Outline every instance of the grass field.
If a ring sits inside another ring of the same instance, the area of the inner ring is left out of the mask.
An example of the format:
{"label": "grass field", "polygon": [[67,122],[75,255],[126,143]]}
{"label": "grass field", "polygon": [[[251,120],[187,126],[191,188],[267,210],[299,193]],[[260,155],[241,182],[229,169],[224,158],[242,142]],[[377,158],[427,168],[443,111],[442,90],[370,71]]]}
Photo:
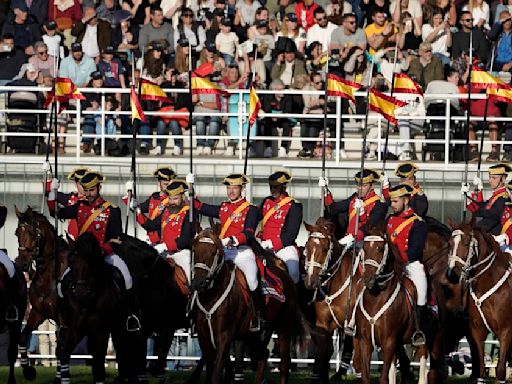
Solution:
{"label": "grass field", "polygon": [[[39,384],[52,384],[55,372],[55,368],[49,368],[37,367],[37,373],[38,375],[33,382],[26,381],[23,377],[20,367],[16,369],[16,379],[18,384],[30,383]],[[75,366],[71,368],[71,383],[76,384],[89,384],[93,383],[90,368],[83,366]],[[169,382],[175,384],[183,384],[188,378],[191,372],[184,372],[168,371]],[[309,383],[310,372],[297,372],[291,374],[290,384],[304,384]],[[7,382],[8,369],[5,367],[0,367],[0,384],[3,384]],[[467,383],[469,380],[463,377],[448,379],[447,383]],[[111,369],[107,370],[108,375],[106,383],[112,382],[116,374],[115,370]],[[269,379],[274,382],[278,382],[278,373],[269,374]],[[253,376],[252,372],[246,372],[246,382],[251,383]],[[343,382],[358,382],[355,378],[351,377]],[[150,379],[150,383],[156,383],[155,380]],[[376,378],[373,382],[377,383]]]}

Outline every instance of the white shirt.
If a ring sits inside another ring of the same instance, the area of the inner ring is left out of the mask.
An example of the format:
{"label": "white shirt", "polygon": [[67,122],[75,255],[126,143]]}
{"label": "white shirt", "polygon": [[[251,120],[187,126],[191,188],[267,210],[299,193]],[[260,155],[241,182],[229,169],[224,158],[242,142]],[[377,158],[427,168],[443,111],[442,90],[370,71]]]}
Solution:
{"label": "white shirt", "polygon": [[285,61],[285,69],[282,74],[281,73],[280,79],[284,84],[289,86],[292,84],[293,76],[293,65],[294,61],[290,62]]}
{"label": "white shirt", "polygon": [[[482,8],[478,7],[473,7],[472,13],[473,21],[473,25],[476,26],[480,20],[480,19],[484,19],[485,20],[484,27],[486,29],[490,29],[489,23],[490,13],[489,5],[484,1],[482,4]],[[466,5],[463,7],[463,11],[468,11],[468,6]]]}
{"label": "white shirt", "polygon": [[98,44],[97,33],[97,24],[93,26],[88,24],[86,27],[86,31],[82,41],[82,47],[84,54],[92,58],[96,58],[100,53]]}
{"label": "white shirt", "polygon": [[[406,11],[409,12],[414,19],[418,18],[422,18],[423,16],[422,8],[420,2],[417,0],[409,0],[408,6]],[[395,0],[390,3],[390,10],[391,16],[393,15],[395,8],[397,4],[397,1],[401,1],[399,0]],[[401,11],[403,12],[406,10],[402,9]]]}
{"label": "white shirt", "polygon": [[[44,42],[47,46],[48,50],[48,54],[55,57],[58,57],[61,51],[60,46],[61,40],[61,36],[58,34],[53,35],[55,36],[50,36],[46,34],[42,36],[43,43]],[[59,57],[63,58],[63,48],[62,51],[62,55]]]}
{"label": "white shirt", "polygon": [[329,51],[329,48],[331,40],[332,33],[338,26],[333,23],[329,22],[325,28],[321,28],[317,23],[308,29],[307,36],[307,42],[306,44],[308,48],[311,43],[317,41],[322,44],[322,51]]}
{"label": "white shirt", "polygon": [[[433,53],[439,53],[445,56],[449,57],[447,42],[448,38],[447,32],[443,29],[438,32],[437,37],[431,44]],[[429,24],[424,24],[422,27],[422,37],[423,41],[426,41],[427,37],[434,31],[434,27]]]}

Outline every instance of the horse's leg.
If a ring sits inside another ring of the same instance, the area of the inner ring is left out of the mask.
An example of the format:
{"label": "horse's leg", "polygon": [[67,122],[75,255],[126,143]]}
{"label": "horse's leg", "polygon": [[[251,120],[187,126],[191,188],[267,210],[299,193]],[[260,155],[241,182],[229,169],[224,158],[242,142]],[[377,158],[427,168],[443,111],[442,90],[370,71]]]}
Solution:
{"label": "horse's leg", "polygon": [[317,328],[315,332],[314,332],[316,336],[314,337],[315,343],[317,347],[317,351],[313,368],[313,372],[311,378],[311,383],[329,383],[329,361],[332,355],[333,351],[333,346],[331,334],[325,330]]}
{"label": "horse's leg", "polygon": [[507,359],[509,354],[509,350],[511,342],[511,336],[510,329],[508,326],[507,329],[503,330],[499,337],[499,357],[497,366],[496,371],[496,377],[497,383],[502,384],[506,384],[506,369]]}
{"label": "horse's leg", "polygon": [[160,334],[154,338],[154,351],[157,356],[157,360],[153,365],[151,373],[155,376],[159,384],[164,384],[166,381],[165,369],[167,361],[167,356],[173,340],[174,334],[174,329],[170,330],[166,330],[163,334]]}
{"label": "horse's leg", "polygon": [[280,384],[287,384],[289,379],[289,375],[291,363],[290,350],[290,346],[291,342],[289,334],[286,333],[286,331],[282,332],[278,335],[279,341],[280,365],[279,370],[280,368]]}
{"label": "horse's leg", "polygon": [[435,334],[433,340],[429,353],[430,353],[430,368],[427,376],[429,384],[436,384],[443,381],[444,375],[445,364],[444,355],[445,350],[443,336],[443,330],[438,326]]}
{"label": "horse's leg", "polygon": [[478,354],[478,359],[471,362],[475,365],[478,365],[478,379],[484,379],[486,375],[485,364],[485,359],[484,361],[485,353],[485,347],[484,343],[487,336],[487,329],[484,330],[484,328],[480,329],[474,324],[471,328],[471,332],[473,339],[475,343]]}
{"label": "horse's leg", "polygon": [[196,384],[199,382],[200,376],[206,363],[204,356],[201,356],[201,357],[197,364],[188,380],[187,379],[186,384]]}
{"label": "horse's leg", "polygon": [[[473,334],[471,333],[471,329],[469,329],[470,326],[468,325],[468,331],[466,335],[469,347],[470,347],[471,359],[472,362],[478,362],[480,357],[479,353],[479,349],[477,343],[474,338]],[[479,377],[480,377],[480,368],[478,364],[474,363],[472,363],[472,367],[471,372],[470,379],[475,380]]]}
{"label": "horse's leg", "polygon": [[382,349],[383,355],[383,363],[379,381],[380,384],[389,384],[389,373],[391,365],[395,357],[396,352],[397,348],[397,341],[395,336],[391,334],[387,338]]}
{"label": "horse's leg", "polygon": [[57,358],[60,362],[60,380],[61,384],[70,384],[70,357],[73,350],[81,339],[83,338],[83,335],[80,335],[75,331],[67,327],[60,327],[58,337],[59,341],[57,347]]}
{"label": "horse's leg", "polygon": [[220,340],[218,343],[217,348],[215,352],[215,358],[213,364],[211,378],[211,384],[221,384],[223,381],[223,374],[225,366],[226,353],[229,357],[229,349],[230,343],[226,340],[228,335],[221,335]]}
{"label": "horse's leg", "polygon": [[405,348],[401,343],[396,349],[396,357],[400,364],[401,384],[406,384],[412,382],[413,375],[410,369],[410,360],[406,353]]}
{"label": "horse's leg", "polygon": [[103,383],[106,377],[105,368],[105,358],[107,350],[109,337],[109,332],[91,332],[88,337],[88,348],[89,352],[92,356],[92,367],[93,379],[96,384]]}
{"label": "horse's leg", "polygon": [[240,384],[244,382],[244,367],[245,343],[242,341],[235,341],[234,345],[235,347],[235,353],[234,376],[234,384]]}
{"label": "horse's leg", "polygon": [[362,376],[361,381],[362,384],[370,384],[370,370],[371,356],[373,349],[371,343],[367,340],[362,340],[362,338],[359,342],[359,347],[360,355],[359,353],[361,364],[361,372]]}
{"label": "horse's leg", "polygon": [[14,374],[14,367],[17,359],[18,351],[18,343],[20,335],[21,327],[21,320],[14,323],[9,323],[9,343],[8,352],[9,370],[9,374],[7,382],[9,384],[15,384],[16,382]]}
{"label": "horse's leg", "polygon": [[419,373],[418,384],[426,384],[427,373],[426,371],[427,367],[426,366],[428,354],[428,349],[426,345],[424,345],[419,347],[418,351],[418,355],[420,360]]}
{"label": "horse's leg", "polygon": [[23,375],[25,379],[29,381],[33,381],[36,377],[36,372],[35,368],[30,365],[30,361],[28,357],[28,347],[32,333],[35,330],[41,325],[44,320],[40,313],[34,310],[31,310],[25,326],[22,331],[20,336],[19,343],[20,363],[23,371]]}
{"label": "horse's leg", "polygon": [[388,379],[390,384],[396,384],[397,366],[397,361],[396,357],[393,357],[388,374]]}

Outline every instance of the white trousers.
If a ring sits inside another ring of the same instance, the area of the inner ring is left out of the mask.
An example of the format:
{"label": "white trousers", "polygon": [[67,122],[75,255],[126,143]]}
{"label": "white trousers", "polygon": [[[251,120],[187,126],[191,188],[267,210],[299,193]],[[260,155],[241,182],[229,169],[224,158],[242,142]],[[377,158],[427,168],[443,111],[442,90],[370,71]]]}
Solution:
{"label": "white trousers", "polygon": [[415,261],[406,265],[405,269],[407,277],[409,277],[413,282],[416,288],[417,292],[417,305],[422,306],[426,305],[427,301],[427,279],[425,271],[423,264],[419,261]]}
{"label": "white trousers", "polygon": [[133,286],[133,280],[130,272],[126,264],[117,254],[113,253],[105,257],[105,262],[117,268],[121,273],[123,277],[125,284],[126,291],[132,288]]}
{"label": "white trousers", "polygon": [[276,257],[277,257],[284,262],[287,268],[289,274],[295,284],[299,281],[300,277],[299,260],[299,255],[296,246],[288,246],[281,249],[275,253]]}
{"label": "white trousers", "polygon": [[247,246],[240,246],[237,248],[224,248],[225,254],[225,260],[229,260],[233,261],[236,266],[243,272],[247,281],[250,291],[254,291],[258,285],[258,277],[257,279],[258,270],[255,258],[256,257],[251,248]]}
{"label": "white trousers", "polygon": [[0,250],[0,263],[5,267],[10,278],[14,277],[15,271],[15,267],[14,263],[9,257],[3,250]]}
{"label": "white trousers", "polygon": [[191,263],[191,251],[187,249],[185,249],[176,252],[165,257],[172,259],[176,264],[177,265],[183,269],[187,278],[188,283],[190,284],[191,276],[190,261]]}

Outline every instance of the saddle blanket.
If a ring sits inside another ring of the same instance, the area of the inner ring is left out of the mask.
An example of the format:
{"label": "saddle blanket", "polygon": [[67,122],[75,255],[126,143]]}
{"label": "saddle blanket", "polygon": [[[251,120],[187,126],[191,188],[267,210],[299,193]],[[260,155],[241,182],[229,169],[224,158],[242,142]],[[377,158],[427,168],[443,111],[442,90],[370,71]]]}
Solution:
{"label": "saddle blanket", "polygon": [[267,297],[272,298],[280,302],[284,302],[286,299],[283,292],[283,284],[281,280],[271,271],[266,267],[266,263],[258,257],[256,257],[256,260],[260,276],[260,282],[259,286],[262,294]]}

